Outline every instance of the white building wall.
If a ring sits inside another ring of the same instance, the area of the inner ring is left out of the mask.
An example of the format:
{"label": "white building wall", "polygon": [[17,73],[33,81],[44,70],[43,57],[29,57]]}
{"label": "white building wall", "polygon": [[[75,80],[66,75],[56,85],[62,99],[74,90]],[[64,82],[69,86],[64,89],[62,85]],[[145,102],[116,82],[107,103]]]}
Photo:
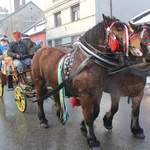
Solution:
{"label": "white building wall", "polygon": [[150,0],[143,0],[145,1],[139,0],[123,0],[125,1],[121,0],[111,0],[113,1],[112,5],[112,9],[113,15],[120,19],[122,21],[128,23],[129,20],[140,13],[141,13],[146,10],[149,9],[150,9]]}
{"label": "white building wall", "polygon": [[[63,40],[63,38],[70,39],[74,35],[82,34],[102,20],[102,14],[107,15],[105,16],[110,16],[112,11],[112,16],[114,16],[124,22],[128,24],[128,21],[135,16],[140,13],[148,9],[149,9],[150,4],[150,0],[144,0],[144,3],[143,1],[135,0],[134,1],[128,0],[122,1],[124,0],[44,0],[45,6],[45,16],[47,21],[46,24],[46,37],[47,41],[52,39],[52,43],[56,43],[53,41],[56,39],[62,38],[62,41],[66,41],[67,43],[67,40]],[[77,4],[80,3],[80,20],[73,22],[71,22],[71,6]],[[61,11],[62,25],[59,27],[55,27],[54,16],[55,13],[59,12],[60,10]],[[112,2],[112,6],[111,4],[110,2]],[[70,41],[69,39],[68,42]]]}
{"label": "white building wall", "polygon": [[[54,40],[57,39],[62,39],[62,44],[69,43],[71,42],[71,37],[74,36],[81,34],[82,34],[95,25],[95,1],[93,0],[55,0],[51,0],[48,2],[46,1],[47,8],[45,11],[45,16],[47,21],[46,26],[46,37],[47,41],[51,40],[52,42],[53,47],[55,44]],[[71,21],[71,7],[79,3],[80,3],[80,20],[72,22]],[[55,27],[55,25],[54,14],[58,12],[61,11],[62,25],[58,27]],[[51,2],[54,1],[53,3]],[[48,7],[49,6],[51,7]]]}
{"label": "white building wall", "polygon": [[81,19],[89,17],[94,15],[95,17],[95,0],[80,0],[80,17]]}

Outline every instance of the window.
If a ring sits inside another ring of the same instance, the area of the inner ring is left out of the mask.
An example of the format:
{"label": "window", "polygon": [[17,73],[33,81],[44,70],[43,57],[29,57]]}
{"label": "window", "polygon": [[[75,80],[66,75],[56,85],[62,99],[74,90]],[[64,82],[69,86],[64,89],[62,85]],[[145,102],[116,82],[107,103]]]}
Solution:
{"label": "window", "polygon": [[72,7],[72,21],[75,21],[80,19],[79,12],[79,4]]}
{"label": "window", "polygon": [[55,42],[55,46],[61,46],[62,44],[62,39],[56,39]]}
{"label": "window", "polygon": [[55,14],[55,23],[56,27],[61,26],[61,12],[59,12]]}
{"label": "window", "polygon": [[51,46],[52,46],[52,41],[48,41],[48,45]]}

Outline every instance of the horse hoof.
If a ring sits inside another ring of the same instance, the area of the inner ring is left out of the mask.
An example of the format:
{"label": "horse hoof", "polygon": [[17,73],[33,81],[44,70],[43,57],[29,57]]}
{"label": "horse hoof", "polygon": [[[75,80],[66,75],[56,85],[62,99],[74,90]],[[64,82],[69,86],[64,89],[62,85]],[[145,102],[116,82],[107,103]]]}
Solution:
{"label": "horse hoof", "polygon": [[48,123],[42,123],[39,125],[43,128],[49,128],[49,127]]}
{"label": "horse hoof", "polygon": [[134,134],[134,136],[138,139],[144,139],[145,137],[144,133],[137,133],[139,134]]}
{"label": "horse hoof", "polygon": [[82,134],[86,137],[87,137],[87,130],[85,126],[82,126],[80,129]]}
{"label": "horse hoof", "polygon": [[107,130],[111,130],[113,127],[114,126],[110,125],[103,124],[104,126]]}
{"label": "horse hoof", "polygon": [[92,150],[102,150],[100,146],[98,147],[91,147]]}
{"label": "horse hoof", "polygon": [[145,137],[143,129],[139,128],[141,129],[133,129],[131,130],[134,136],[138,139],[144,139]]}
{"label": "horse hoof", "polygon": [[100,147],[100,142],[99,141],[95,139],[91,140],[87,139],[87,141],[90,147],[92,148],[96,147],[94,148],[98,147],[96,148]]}

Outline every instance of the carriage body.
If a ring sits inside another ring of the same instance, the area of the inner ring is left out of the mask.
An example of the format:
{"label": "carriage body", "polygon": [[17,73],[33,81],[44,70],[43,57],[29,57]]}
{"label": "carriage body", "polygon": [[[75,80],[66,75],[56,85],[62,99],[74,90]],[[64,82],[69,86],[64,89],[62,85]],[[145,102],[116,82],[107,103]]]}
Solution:
{"label": "carriage body", "polygon": [[14,67],[13,63],[13,59],[10,57],[5,57],[3,61],[2,62],[2,67],[0,75],[0,97],[3,97],[4,91],[4,86],[8,84],[8,92],[11,84],[13,88],[10,89],[13,90],[14,88],[14,98],[17,106],[19,110],[19,111],[24,112],[26,110],[27,104],[27,98],[35,97],[35,93],[34,86],[32,82],[31,72],[31,68],[29,68],[25,66],[26,69],[25,70],[23,73],[18,73],[17,69]]}

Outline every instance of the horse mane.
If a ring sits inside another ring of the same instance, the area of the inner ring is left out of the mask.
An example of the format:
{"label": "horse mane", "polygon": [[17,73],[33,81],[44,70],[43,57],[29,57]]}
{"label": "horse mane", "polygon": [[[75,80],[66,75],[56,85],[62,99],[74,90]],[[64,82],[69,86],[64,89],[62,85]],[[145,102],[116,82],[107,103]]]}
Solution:
{"label": "horse mane", "polygon": [[[85,41],[93,46],[97,46],[97,45],[99,41],[99,39],[101,39],[105,40],[106,36],[105,25],[104,21],[102,21],[100,22],[92,28],[87,31],[82,37],[83,37]],[[116,25],[116,27],[122,26],[122,24],[126,25],[127,26],[125,23],[121,22],[119,22],[121,21],[113,16],[112,18],[111,18],[107,16],[107,18],[111,20],[113,22],[118,21],[118,23],[114,25]]]}
{"label": "horse mane", "polygon": [[84,40],[90,44],[93,45],[97,45],[99,39],[105,39],[106,35],[106,33],[104,29],[105,25],[104,26],[104,22],[101,22],[99,23],[92,28],[87,31],[83,36]]}

